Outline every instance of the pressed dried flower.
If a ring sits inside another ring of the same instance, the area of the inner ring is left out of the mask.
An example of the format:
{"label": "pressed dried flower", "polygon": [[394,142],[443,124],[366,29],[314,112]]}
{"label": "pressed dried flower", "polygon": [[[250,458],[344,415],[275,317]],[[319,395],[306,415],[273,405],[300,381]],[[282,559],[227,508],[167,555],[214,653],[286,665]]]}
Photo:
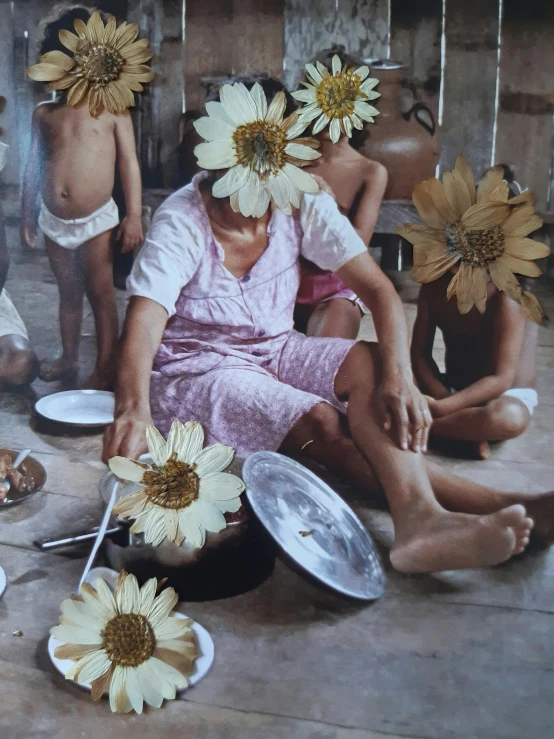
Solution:
{"label": "pressed dried flower", "polygon": [[158,545],[166,538],[179,546],[185,538],[193,547],[203,547],[207,531],[217,533],[226,527],[224,512],[236,512],[241,506],[240,496],[244,489],[243,481],[234,475],[223,472],[231,463],[235,452],[229,447],[219,443],[203,449],[204,433],[200,424],[192,421],[184,424],[177,420],[172,425],[166,442],[156,428],[151,426],[146,430],[147,442],[154,464],[148,465],[122,457],[114,457],[109,462],[110,470],[120,478],[141,485],[139,490],[120,499],[114,507],[114,514],[135,519],[130,531],[134,533],[143,532],[147,543]]}
{"label": "pressed dried flower", "polygon": [[454,267],[459,266],[447,287],[447,299],[456,294],[460,313],[468,313],[475,305],[482,314],[485,310],[487,299],[487,282],[492,279],[497,288],[521,304],[528,317],[539,323],[545,317],[536,298],[521,288],[515,274],[536,277],[542,273],[534,260],[546,257],[551,252],[546,245],[525,237],[542,225],[541,219],[536,215],[532,196],[528,191],[510,200],[500,167],[491,168],[475,188],[473,174],[465,157],[459,156],[453,171],[444,173],[442,184],[437,178],[428,179],[415,187],[412,198],[424,225],[406,224],[398,228],[398,233],[414,245],[414,266],[411,277],[422,283],[431,282],[439,278]]}
{"label": "pressed dried flower", "polygon": [[111,711],[125,713],[134,709],[138,714],[142,713],[144,702],[158,708],[164,700],[175,699],[177,688],[187,687],[187,676],[192,674],[195,660],[199,653],[189,620],[169,616],[179,599],[172,588],[165,589],[156,598],[157,584],[155,577],[149,580],[139,589],[135,576],[121,571],[114,594],[103,580],[97,579],[95,588],[84,582],[78,595],[62,601],[59,625],[50,630],[51,635],[63,644],[55,649],[56,658],[73,660],[74,664],[66,675],[67,679],[92,686],[92,700],[98,700],[104,693],[109,693]]}
{"label": "pressed dried flower", "polygon": [[96,118],[104,109],[114,114],[118,114],[135,105],[134,92],[143,92],[143,83],[151,82],[155,74],[146,63],[153,57],[146,39],[136,40],[139,32],[138,26],[124,22],[117,27],[115,16],[111,16],[105,26],[97,10],[86,24],[80,19],[73,21],[76,34],[64,29],[59,32],[60,42],[73,53],[72,57],[60,51],[52,51],[42,55],[39,63],[30,67],[27,72],[31,79],[49,83],[51,90],[67,90],[67,104],[74,107],[88,98],[89,113]]}

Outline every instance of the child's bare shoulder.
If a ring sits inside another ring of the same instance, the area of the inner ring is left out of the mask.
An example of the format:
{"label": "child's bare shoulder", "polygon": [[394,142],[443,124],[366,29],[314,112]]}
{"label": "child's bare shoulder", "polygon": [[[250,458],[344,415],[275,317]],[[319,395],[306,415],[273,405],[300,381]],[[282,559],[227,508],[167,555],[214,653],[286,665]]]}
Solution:
{"label": "child's bare shoulder", "polygon": [[359,165],[363,175],[365,184],[370,185],[374,185],[377,183],[386,183],[388,176],[386,168],[380,163],[370,159],[357,152],[355,153],[359,159]]}

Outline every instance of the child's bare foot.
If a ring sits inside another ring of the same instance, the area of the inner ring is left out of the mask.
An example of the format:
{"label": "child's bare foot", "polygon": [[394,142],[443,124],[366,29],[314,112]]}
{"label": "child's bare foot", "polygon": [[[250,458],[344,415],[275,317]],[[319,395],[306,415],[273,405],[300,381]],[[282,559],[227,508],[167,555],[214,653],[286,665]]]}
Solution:
{"label": "child's bare foot", "polygon": [[96,368],[91,375],[87,378],[83,384],[83,389],[105,390],[112,391],[114,386],[115,378],[115,373],[112,369],[107,370]]}
{"label": "child's bare foot", "polygon": [[523,551],[528,544],[533,522],[531,518],[526,517],[526,509],[521,505],[514,505],[486,516],[479,516],[441,511],[416,519],[408,520],[405,525],[397,526],[396,537],[390,556],[391,562],[396,569],[402,572],[416,573],[460,569],[477,568],[496,565]]}
{"label": "child's bare foot", "polygon": [[430,440],[430,447],[434,450],[443,454],[457,458],[470,459],[485,460],[489,459],[491,452],[488,442],[479,442],[463,440],[448,439],[434,434]]}
{"label": "child's bare foot", "polygon": [[46,360],[41,362],[40,365],[39,378],[46,382],[52,382],[67,378],[71,375],[77,375],[79,368],[79,362],[69,361],[62,356],[62,357],[55,360]]}

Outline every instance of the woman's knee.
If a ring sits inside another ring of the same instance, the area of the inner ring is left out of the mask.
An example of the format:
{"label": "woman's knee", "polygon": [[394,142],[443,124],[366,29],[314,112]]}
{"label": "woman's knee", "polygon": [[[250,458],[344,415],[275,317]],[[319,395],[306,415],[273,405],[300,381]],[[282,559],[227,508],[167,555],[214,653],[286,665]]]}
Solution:
{"label": "woman's knee", "polygon": [[505,440],[517,437],[523,433],[529,425],[530,417],[529,411],[523,403],[517,398],[502,396],[490,402],[487,404],[487,414],[496,440]]}
{"label": "woman's knee", "polygon": [[38,376],[38,359],[28,340],[23,337],[16,335],[4,336],[0,341],[0,376],[2,383],[16,386],[29,384]]}
{"label": "woman's knee", "polygon": [[335,389],[337,397],[347,399],[357,390],[361,390],[369,395],[373,387],[378,383],[381,372],[381,360],[377,343],[360,341],[353,345],[344,360],[337,374],[335,384]]}
{"label": "woman's knee", "polygon": [[340,412],[330,405],[321,401],[309,409],[296,423],[287,436],[282,446],[282,450],[288,453],[300,453],[304,451],[315,458],[328,453],[344,436],[341,424]]}

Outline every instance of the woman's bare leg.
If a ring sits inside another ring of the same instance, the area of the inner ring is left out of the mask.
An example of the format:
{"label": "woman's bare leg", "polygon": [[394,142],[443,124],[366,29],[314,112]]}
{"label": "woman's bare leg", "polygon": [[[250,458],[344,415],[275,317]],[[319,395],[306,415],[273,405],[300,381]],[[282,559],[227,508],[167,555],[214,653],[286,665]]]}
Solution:
{"label": "woman's bare leg", "polygon": [[[362,456],[375,472],[386,495],[395,527],[395,541],[390,559],[396,568],[403,571],[416,572],[485,566],[498,563],[523,550],[528,541],[532,521],[526,518],[524,506],[516,505],[486,516],[477,516],[448,512],[438,502],[433,492],[422,455],[400,450],[375,421],[372,405],[373,390],[379,380],[379,360],[377,347],[359,343],[352,349],[338,373],[336,382],[337,392],[349,400],[348,422],[352,439]],[[282,449],[287,452],[304,434],[323,437],[323,445],[335,446],[338,437],[346,437],[340,426],[339,414],[328,406],[318,405],[298,422],[285,441]],[[313,449],[321,440],[317,438],[307,448],[308,453],[315,458]]]}
{"label": "woman's bare leg", "polygon": [[112,390],[115,372],[115,354],[118,338],[118,318],[113,281],[113,252],[111,238],[112,232],[108,231],[92,239],[83,246],[83,262],[85,271],[86,287],[86,293],[92,308],[95,321],[97,342],[97,355],[96,364],[93,374],[84,382],[84,387],[93,389]]}
{"label": "woman's bare leg", "polygon": [[62,356],[56,360],[40,362],[40,378],[48,382],[52,382],[78,370],[79,360],[79,349],[83,309],[84,287],[84,280],[79,250],[71,250],[63,248],[45,236],[46,251],[55,277],[58,285],[60,299],[59,306],[59,316],[62,346]]}
{"label": "woman's bare leg", "polygon": [[361,316],[360,308],[353,302],[345,298],[335,298],[320,303],[315,307],[308,322],[306,334],[310,336],[347,338],[348,339],[356,339],[360,330]]}

